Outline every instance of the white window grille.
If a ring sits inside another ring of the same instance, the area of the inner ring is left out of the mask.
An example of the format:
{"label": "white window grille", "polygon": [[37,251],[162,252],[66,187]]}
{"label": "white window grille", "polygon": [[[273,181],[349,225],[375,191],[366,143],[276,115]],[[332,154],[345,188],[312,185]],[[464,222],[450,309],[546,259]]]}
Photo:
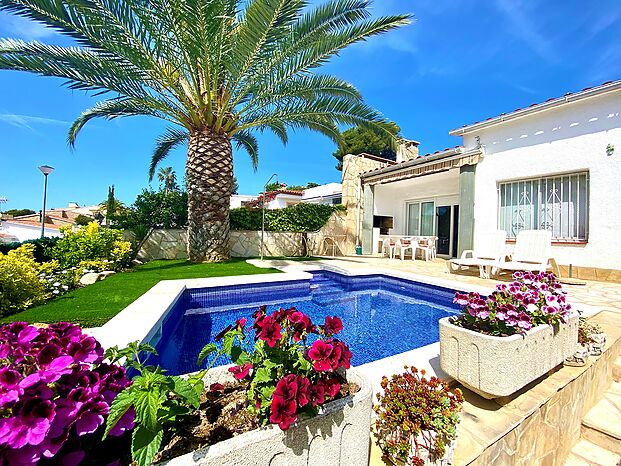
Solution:
{"label": "white window grille", "polygon": [[588,241],[589,189],[589,179],[588,172],[570,174],[500,183],[499,188],[499,213],[498,218],[499,228],[506,231],[508,238],[515,238],[521,230],[541,229],[550,230],[555,241]]}

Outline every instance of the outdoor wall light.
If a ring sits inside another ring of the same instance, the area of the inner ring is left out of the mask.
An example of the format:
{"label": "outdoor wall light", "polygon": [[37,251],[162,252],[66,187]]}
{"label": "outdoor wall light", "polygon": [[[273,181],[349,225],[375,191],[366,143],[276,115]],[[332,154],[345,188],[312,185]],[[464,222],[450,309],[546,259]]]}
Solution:
{"label": "outdoor wall light", "polygon": [[614,145],[610,144],[608,144],[606,148],[606,152],[608,156],[612,156],[613,155],[615,150]]}

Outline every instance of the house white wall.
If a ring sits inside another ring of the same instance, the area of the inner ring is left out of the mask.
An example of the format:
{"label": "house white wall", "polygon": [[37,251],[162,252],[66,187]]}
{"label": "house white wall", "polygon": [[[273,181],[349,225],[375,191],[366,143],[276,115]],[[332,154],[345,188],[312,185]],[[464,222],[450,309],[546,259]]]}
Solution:
{"label": "house white wall", "polygon": [[257,199],[257,196],[247,195],[239,195],[235,194],[230,196],[230,209],[242,207],[242,203],[255,200]]}
{"label": "house white wall", "polygon": [[[505,123],[464,135],[464,145],[468,148],[476,147],[478,135],[485,155],[476,170],[475,207],[475,246],[481,232],[498,228],[498,182],[588,170],[590,175],[589,228],[588,244],[582,245],[555,245],[553,249],[556,260],[561,264],[612,269],[621,269],[621,190],[620,186],[621,172],[621,91],[617,91]],[[607,155],[606,148],[611,143],[616,149],[611,156]]]}
{"label": "house white wall", "polygon": [[[40,238],[41,234],[41,228],[35,226],[6,222],[2,222],[2,232],[16,237],[20,242],[22,241]],[[45,230],[45,237],[57,237],[62,236],[59,230],[46,225]]]}
{"label": "house white wall", "polygon": [[298,195],[282,194],[278,194],[275,199],[274,199],[267,204],[267,209],[279,209],[289,207],[293,205],[297,204],[301,202],[302,196]]}
{"label": "house white wall", "polygon": [[456,169],[391,183],[376,185],[374,189],[374,215],[387,216],[393,217],[393,227],[390,231],[391,234],[406,234],[407,222],[406,204],[411,201],[435,201],[437,206],[459,204],[459,170]]}
{"label": "house white wall", "polygon": [[341,197],[342,193],[342,183],[330,183],[328,184],[322,185],[304,190],[304,193],[302,198],[302,202],[320,204],[333,204],[333,199]]}

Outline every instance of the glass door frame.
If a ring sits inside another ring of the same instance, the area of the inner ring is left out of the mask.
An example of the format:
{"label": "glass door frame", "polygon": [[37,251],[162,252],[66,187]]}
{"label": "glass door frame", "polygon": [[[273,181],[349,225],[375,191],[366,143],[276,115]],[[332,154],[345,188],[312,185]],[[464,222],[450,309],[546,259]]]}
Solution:
{"label": "glass door frame", "polygon": [[[404,234],[409,236],[410,226],[410,213],[409,209],[411,204],[419,204],[419,215],[418,220],[419,224],[418,228],[419,236],[437,236],[438,228],[438,223],[437,208],[447,206],[449,209],[451,218],[450,222],[449,255],[439,254],[440,257],[449,258],[456,256],[457,251],[453,251],[453,238],[455,230],[453,225],[460,220],[455,215],[455,211],[454,206],[460,206],[459,195],[452,195],[450,196],[445,196],[429,197],[417,199],[409,199],[404,202],[405,228]],[[422,205],[425,203],[433,203],[433,213],[434,217],[433,226],[433,233],[430,235],[421,235],[420,232],[422,224]]]}

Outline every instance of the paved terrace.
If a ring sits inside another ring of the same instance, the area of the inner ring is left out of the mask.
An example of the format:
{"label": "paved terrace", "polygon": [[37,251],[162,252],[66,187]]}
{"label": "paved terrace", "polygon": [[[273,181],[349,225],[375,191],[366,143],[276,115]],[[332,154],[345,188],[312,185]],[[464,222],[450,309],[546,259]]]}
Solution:
{"label": "paved terrace", "polygon": [[[527,466],[532,464],[563,465],[570,452],[577,455],[575,446],[579,439],[582,419],[610,387],[613,362],[621,355],[621,284],[589,281],[582,285],[564,284],[569,301],[590,315],[597,313],[592,319],[608,333],[608,340],[604,354],[598,358],[591,357],[586,367],[560,367],[511,396],[503,399],[486,400],[464,388],[465,401],[453,465],[486,466],[490,464]],[[457,289],[461,283],[492,288],[499,280],[479,279],[478,270],[449,275],[445,259],[431,261],[390,259],[381,257],[353,256],[308,262],[313,265],[323,264],[349,270],[362,269],[395,270],[452,281]],[[373,441],[370,456],[370,466],[384,466],[381,453]],[[261,266],[270,267],[298,266],[302,263],[284,261],[265,261]],[[424,352],[407,363],[421,367],[427,366],[425,359],[430,356]],[[605,424],[619,425],[618,412],[606,415]],[[604,464],[590,459],[575,464],[585,465]],[[501,280],[509,280],[512,275],[506,274]],[[609,464],[615,464],[619,458],[613,454],[614,461]]]}

